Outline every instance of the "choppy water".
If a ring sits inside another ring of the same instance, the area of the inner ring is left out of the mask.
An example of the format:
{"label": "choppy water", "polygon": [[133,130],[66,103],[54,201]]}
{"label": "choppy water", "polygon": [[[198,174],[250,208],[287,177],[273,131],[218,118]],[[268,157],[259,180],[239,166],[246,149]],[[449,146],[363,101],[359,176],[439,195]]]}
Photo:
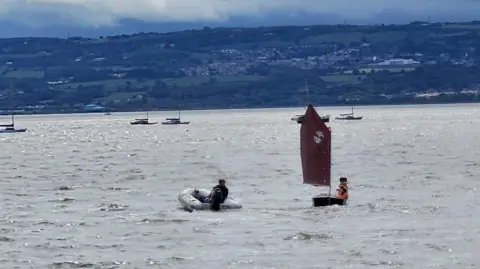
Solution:
{"label": "choppy water", "polygon": [[[191,124],[180,126],[131,126],[128,122],[138,114],[22,116],[17,117],[18,127],[28,127],[27,133],[0,135],[0,166],[3,172],[0,182],[0,268],[310,268],[480,268],[480,228],[479,190],[480,158],[480,105],[464,106],[360,107],[355,111],[365,119],[358,122],[332,121],[334,177],[348,175],[351,191],[349,205],[345,207],[311,208],[311,195],[318,193],[318,188],[302,184],[298,142],[299,126],[289,118],[304,109],[213,111],[184,112]],[[178,209],[177,194],[187,186],[211,188],[220,177],[226,178],[232,197],[238,198],[244,206],[243,210],[226,212],[185,212]],[[318,108],[319,112],[337,115],[350,108]],[[169,113],[154,113],[152,118],[161,122]]]}

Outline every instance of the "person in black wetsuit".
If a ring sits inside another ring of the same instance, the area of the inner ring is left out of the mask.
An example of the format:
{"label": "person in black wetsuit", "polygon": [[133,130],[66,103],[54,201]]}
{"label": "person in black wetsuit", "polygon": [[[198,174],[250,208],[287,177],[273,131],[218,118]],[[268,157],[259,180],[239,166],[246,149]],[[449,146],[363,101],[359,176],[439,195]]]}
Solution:
{"label": "person in black wetsuit", "polygon": [[229,191],[227,187],[225,186],[226,182],[224,179],[220,179],[218,183],[219,184],[212,188],[212,192],[208,195],[210,196],[205,197],[202,202],[207,203],[208,203],[211,201],[211,197],[215,190],[216,189],[220,189],[222,193],[222,198],[221,203],[223,203],[228,196]]}

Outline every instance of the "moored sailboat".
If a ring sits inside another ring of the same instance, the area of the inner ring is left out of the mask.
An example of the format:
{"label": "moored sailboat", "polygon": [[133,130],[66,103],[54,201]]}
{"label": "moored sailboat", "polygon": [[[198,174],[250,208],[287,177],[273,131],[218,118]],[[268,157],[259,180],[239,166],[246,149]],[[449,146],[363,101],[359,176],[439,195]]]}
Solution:
{"label": "moored sailboat", "polygon": [[181,112],[180,103],[178,103],[178,118],[167,118],[160,124],[167,125],[175,125],[184,124],[188,124],[191,122],[189,121],[182,121],[181,118]]}
{"label": "moored sailboat", "polygon": [[[135,119],[135,120],[130,122],[131,125],[153,125],[158,123],[156,122],[150,122],[149,119],[149,110],[147,110],[146,113],[146,117],[144,118]],[[149,104],[148,103],[148,96],[146,95],[145,94],[144,99],[145,103]]]}
{"label": "moored sailboat", "polygon": [[[360,120],[364,117],[362,116],[357,116],[357,117],[354,115],[353,106],[351,108],[351,113],[346,113],[342,114],[341,113],[339,117],[335,117],[335,120]],[[352,85],[351,76],[349,76],[349,82],[350,84],[349,87],[351,91]]]}
{"label": "moored sailboat", "polygon": [[351,113],[348,113],[340,114],[340,117],[335,117],[335,120],[360,120],[364,117],[362,116],[354,116],[353,105],[352,108]]}
{"label": "moored sailboat", "polygon": [[334,205],[344,205],[344,200],[336,198],[337,197],[331,195],[331,129],[326,126],[312,105],[309,104],[302,123],[300,131],[300,145],[303,179],[303,183],[315,186],[329,187],[328,195],[317,195],[312,198],[314,207]]}
{"label": "moored sailboat", "polygon": [[147,114],[146,118],[135,119],[135,120],[130,122],[131,125],[153,125],[158,123],[156,122],[150,122],[148,116],[148,111]]}
{"label": "moored sailboat", "polygon": [[189,121],[181,121],[181,113],[179,108],[178,113],[178,118],[165,118],[167,119],[160,124],[167,125],[171,125],[184,124],[188,124],[191,122]]}
{"label": "moored sailboat", "polygon": [[26,132],[27,129],[25,128],[16,129],[14,126],[13,113],[12,115],[12,124],[0,124],[0,129],[0,133],[19,133]]}
{"label": "moored sailboat", "polygon": [[[305,115],[296,115],[290,119],[293,121],[295,121],[299,124],[301,124],[303,121]],[[311,101],[309,92],[308,83],[306,79],[305,82],[305,89],[307,97],[307,101],[310,103]],[[329,122],[330,120],[330,115],[324,115],[319,118],[321,118],[323,122]]]}
{"label": "moored sailboat", "polygon": [[[11,113],[11,123],[9,124],[0,124],[0,133],[19,133],[26,132],[27,129],[25,128],[16,129],[15,126],[15,118],[14,111],[12,108]],[[11,98],[12,100],[13,92],[13,83],[14,82],[10,81],[10,88]]]}
{"label": "moored sailboat", "polygon": [[[296,115],[290,119],[293,121],[295,121],[300,124],[302,123],[305,115]],[[330,120],[330,115],[324,115],[319,117],[321,118],[323,122],[328,123]]]}

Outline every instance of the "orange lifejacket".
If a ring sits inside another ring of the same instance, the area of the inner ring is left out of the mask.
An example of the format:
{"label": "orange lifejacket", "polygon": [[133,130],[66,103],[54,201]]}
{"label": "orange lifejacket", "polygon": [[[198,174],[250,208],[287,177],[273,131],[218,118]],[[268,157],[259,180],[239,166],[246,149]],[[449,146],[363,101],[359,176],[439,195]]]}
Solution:
{"label": "orange lifejacket", "polygon": [[348,199],[348,188],[347,183],[340,183],[338,187],[336,196],[337,198],[345,200]]}

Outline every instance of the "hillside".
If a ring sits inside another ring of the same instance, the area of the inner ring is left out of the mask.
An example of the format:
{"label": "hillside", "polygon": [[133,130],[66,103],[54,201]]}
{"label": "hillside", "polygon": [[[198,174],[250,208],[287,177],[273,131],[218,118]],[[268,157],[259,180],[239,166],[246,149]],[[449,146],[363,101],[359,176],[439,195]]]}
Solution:
{"label": "hillside", "polygon": [[29,110],[46,111],[69,111],[81,109],[85,104],[94,102],[116,110],[134,110],[149,107],[160,109],[174,108],[180,105],[186,108],[209,108],[299,106],[305,103],[305,79],[307,78],[313,101],[317,104],[345,104],[350,103],[373,104],[477,101],[476,89],[480,81],[480,70],[477,66],[480,55],[480,23],[456,24],[432,24],[417,22],[406,25],[353,26],[349,25],[328,26],[324,25],[246,28],[208,28],[162,34],[152,33],[103,37],[96,39],[72,37],[66,39],[46,38],[28,38],[0,39],[0,74],[0,108],[10,108],[9,83],[14,85],[14,106]]}

